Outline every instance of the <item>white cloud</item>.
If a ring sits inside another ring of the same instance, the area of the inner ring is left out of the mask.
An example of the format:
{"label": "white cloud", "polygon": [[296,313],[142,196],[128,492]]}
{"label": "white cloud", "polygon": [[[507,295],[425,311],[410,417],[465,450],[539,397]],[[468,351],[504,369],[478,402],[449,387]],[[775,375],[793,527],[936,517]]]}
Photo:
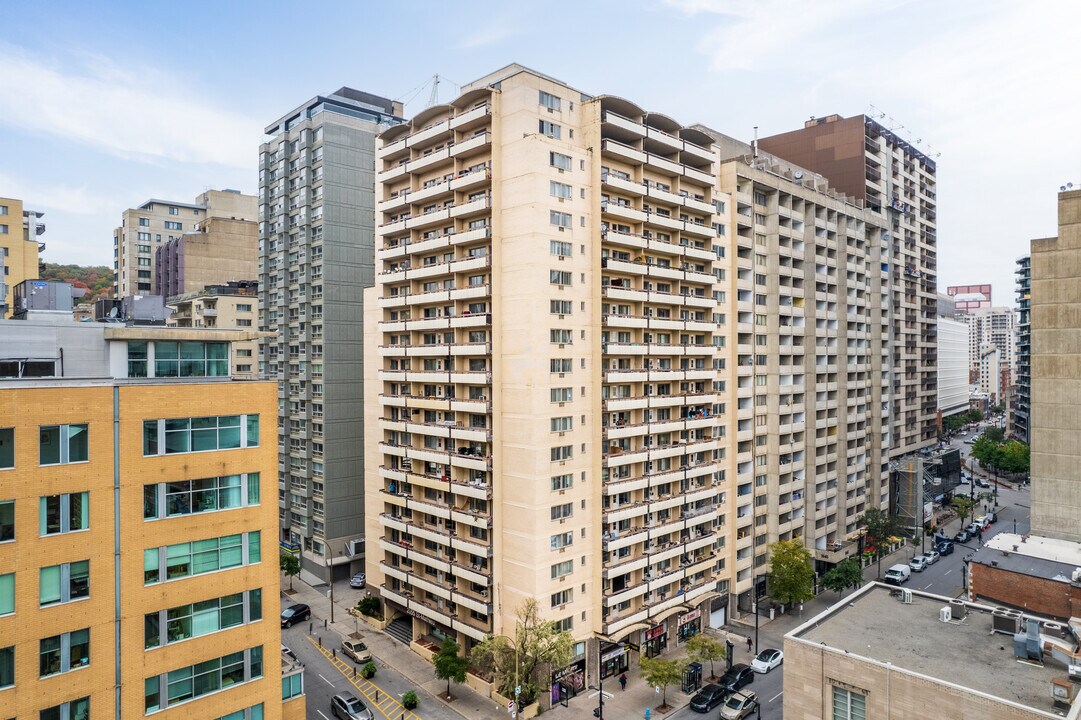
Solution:
{"label": "white cloud", "polygon": [[0,115],[0,123],[27,133],[63,138],[127,159],[215,164],[251,168],[255,161],[257,145],[262,136],[262,124],[239,113],[225,110],[206,100],[182,78],[144,68],[121,68],[101,55],[46,61],[7,45],[0,45],[0,96],[19,100],[8,104]]}
{"label": "white cloud", "polygon": [[483,28],[463,38],[460,42],[456,44],[456,49],[471,50],[498,44],[506,40],[515,34],[510,27],[503,25],[491,25]]}

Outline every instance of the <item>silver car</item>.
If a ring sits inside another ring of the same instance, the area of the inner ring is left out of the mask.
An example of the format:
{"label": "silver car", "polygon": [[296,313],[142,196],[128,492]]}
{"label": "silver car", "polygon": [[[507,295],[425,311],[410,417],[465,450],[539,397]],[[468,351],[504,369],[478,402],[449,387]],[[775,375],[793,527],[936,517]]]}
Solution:
{"label": "silver car", "polygon": [[333,697],[332,702],[332,712],[334,716],[340,720],[373,720],[373,715],[371,710],[366,707],[360,699],[349,693],[343,693]]}

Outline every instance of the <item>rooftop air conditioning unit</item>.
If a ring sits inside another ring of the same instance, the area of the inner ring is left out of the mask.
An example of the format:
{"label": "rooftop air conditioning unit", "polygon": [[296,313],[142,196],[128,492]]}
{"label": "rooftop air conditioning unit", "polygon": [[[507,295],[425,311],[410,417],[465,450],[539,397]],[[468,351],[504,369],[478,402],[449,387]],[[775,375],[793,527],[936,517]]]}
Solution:
{"label": "rooftop air conditioning unit", "polygon": [[952,618],[952,614],[950,606],[947,606],[940,609],[939,614],[939,618],[940,622],[946,623],[951,622]]}
{"label": "rooftop air conditioning unit", "polygon": [[963,600],[955,599],[950,601],[950,605],[952,617],[958,621],[963,620],[967,617],[968,611],[968,606]]}
{"label": "rooftop air conditioning unit", "polygon": [[901,600],[903,604],[912,604],[912,591],[908,589],[902,589],[901,594]]}

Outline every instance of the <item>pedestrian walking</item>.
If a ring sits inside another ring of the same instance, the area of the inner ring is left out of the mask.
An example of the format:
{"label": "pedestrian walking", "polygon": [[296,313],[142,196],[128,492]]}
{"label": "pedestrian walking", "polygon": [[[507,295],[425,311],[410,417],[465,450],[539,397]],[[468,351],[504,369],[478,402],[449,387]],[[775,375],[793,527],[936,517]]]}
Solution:
{"label": "pedestrian walking", "polygon": [[746,640],[747,644],[747,651],[752,653],[753,649],[753,644],[752,640],[749,636]]}
{"label": "pedestrian walking", "polygon": [[619,681],[622,691],[625,691],[627,682],[627,677],[625,672],[619,676]]}

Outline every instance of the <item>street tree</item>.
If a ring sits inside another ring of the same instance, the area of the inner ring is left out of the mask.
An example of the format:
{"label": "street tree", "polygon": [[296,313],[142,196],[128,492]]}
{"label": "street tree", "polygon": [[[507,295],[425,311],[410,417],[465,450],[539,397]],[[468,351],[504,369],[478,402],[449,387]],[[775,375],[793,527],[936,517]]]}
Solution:
{"label": "street tree", "polygon": [[574,641],[570,633],[558,629],[555,621],[542,619],[536,599],[528,598],[516,611],[517,620],[513,639],[502,636],[491,636],[474,647],[470,655],[470,660],[473,665],[493,674],[497,679],[500,694],[506,697],[514,697],[515,686],[520,685],[522,689],[519,699],[522,706],[530,704],[537,696],[541,686],[547,687],[544,679],[550,676],[550,670],[565,667],[571,660]]}
{"label": "street tree", "polygon": [[859,520],[857,524],[866,530],[866,541],[873,549],[874,555],[878,563],[878,575],[881,576],[881,561],[890,538],[898,533],[900,524],[896,517],[892,516],[878,508],[873,507],[866,510]]}
{"label": "street tree", "polygon": [[823,586],[838,593],[839,597],[846,589],[862,584],[863,579],[860,561],[855,558],[848,558],[823,574],[820,581]]}
{"label": "street tree", "polygon": [[789,605],[813,598],[813,578],[814,574],[811,564],[812,557],[800,539],[775,542],[770,548],[771,571],[769,575],[769,593],[774,600],[785,605]]}
{"label": "street tree", "polygon": [[686,649],[691,659],[701,663],[710,662],[710,680],[716,680],[714,661],[720,661],[725,659],[727,655],[725,645],[718,640],[703,633],[698,633],[687,642]]}
{"label": "street tree", "polygon": [[659,688],[662,694],[662,703],[656,710],[667,713],[666,691],[667,685],[678,683],[682,680],[682,675],[685,664],[685,659],[666,659],[658,657],[650,658],[641,658],[640,664],[641,676],[650,687]]}
{"label": "street tree", "polygon": [[962,520],[963,525],[966,517],[971,517],[976,503],[970,498],[962,496],[954,496],[951,503],[957,511],[959,516]]}
{"label": "street tree", "polygon": [[432,660],[435,670],[435,674],[438,679],[447,680],[447,688],[446,699],[451,700],[451,682],[460,683],[465,682],[465,676],[469,666],[469,659],[459,654],[461,649],[457,642],[449,637],[445,637],[439,650],[433,655]]}
{"label": "street tree", "polygon": [[281,572],[289,578],[289,591],[293,590],[292,581],[293,577],[300,574],[301,568],[300,562],[296,555],[289,553],[280,553],[279,559]]}

